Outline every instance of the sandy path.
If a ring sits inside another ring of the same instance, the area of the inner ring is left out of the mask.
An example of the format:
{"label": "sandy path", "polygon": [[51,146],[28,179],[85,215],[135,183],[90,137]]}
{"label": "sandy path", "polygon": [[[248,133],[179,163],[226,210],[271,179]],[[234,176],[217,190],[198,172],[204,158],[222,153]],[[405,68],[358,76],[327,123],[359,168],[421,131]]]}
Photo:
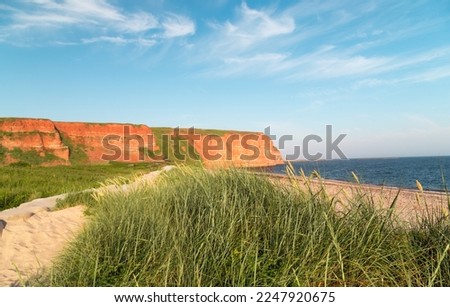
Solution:
{"label": "sandy path", "polygon": [[[0,286],[20,285],[20,282],[37,273],[44,267],[49,266],[54,258],[63,250],[65,245],[81,230],[87,219],[84,214],[84,206],[78,206],[57,211],[51,211],[55,208],[57,199],[65,197],[65,194],[42,199],[39,199],[23,204],[18,207],[0,212]],[[151,184],[162,172],[171,170],[173,166],[166,166],[160,171],[155,171],[140,177],[136,182],[120,186],[107,186],[97,189],[97,193],[131,193],[142,185]]]}
{"label": "sandy path", "polygon": [[10,286],[23,280],[32,275],[37,273],[42,267],[49,265],[54,258],[61,252],[67,242],[73,238],[76,232],[80,230],[85,221],[82,206],[78,206],[58,211],[42,211],[27,218],[15,219],[8,221],[0,239],[0,286]]}

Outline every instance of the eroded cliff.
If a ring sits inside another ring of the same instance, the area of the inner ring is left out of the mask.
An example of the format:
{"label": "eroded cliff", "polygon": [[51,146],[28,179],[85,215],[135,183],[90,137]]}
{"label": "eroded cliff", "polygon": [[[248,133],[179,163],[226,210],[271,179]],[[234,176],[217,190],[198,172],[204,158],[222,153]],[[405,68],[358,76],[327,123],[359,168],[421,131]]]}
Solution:
{"label": "eroded cliff", "polygon": [[148,148],[154,150],[158,149],[155,138],[152,138],[153,133],[151,129],[144,125],[117,124],[80,123],[58,122],[54,123],[62,138],[71,150],[71,160],[75,162],[106,163],[110,161],[125,162],[149,162],[153,160],[143,153],[143,149]]}
{"label": "eroded cliff", "polygon": [[227,131],[161,128],[151,128],[145,125],[55,122],[45,119],[14,119],[0,119],[0,164],[8,164],[20,162],[48,165],[63,164],[106,163],[111,161],[137,163],[168,160],[174,162],[200,162],[208,168],[234,166],[239,167],[261,167],[282,164],[283,160],[280,153],[269,138],[261,133]]}
{"label": "eroded cliff", "polygon": [[59,133],[56,129],[52,121],[45,119],[0,119],[0,163],[8,164],[16,162],[26,162],[32,164],[67,164],[69,160],[69,148],[63,143]]}

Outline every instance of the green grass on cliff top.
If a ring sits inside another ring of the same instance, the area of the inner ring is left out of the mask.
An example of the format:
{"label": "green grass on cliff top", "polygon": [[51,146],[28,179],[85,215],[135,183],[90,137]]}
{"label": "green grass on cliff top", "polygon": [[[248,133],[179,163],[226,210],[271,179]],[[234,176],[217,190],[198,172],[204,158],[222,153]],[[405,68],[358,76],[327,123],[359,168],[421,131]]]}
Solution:
{"label": "green grass on cliff top", "polygon": [[0,117],[0,122],[10,121],[19,120],[31,120],[29,119],[36,120],[50,120],[46,118],[29,118],[13,117]]}
{"label": "green grass on cliff top", "polygon": [[[180,138],[173,138],[174,128],[164,127],[152,127],[152,133],[156,139],[156,143],[160,149],[154,153],[164,156],[166,161],[174,162],[197,166],[201,165],[201,156],[187,140],[182,136],[188,133],[188,128],[180,128]],[[195,128],[195,134],[200,135],[216,135],[222,137],[228,134],[240,134],[253,133],[255,132],[250,132],[226,130],[204,129],[199,129]],[[183,159],[177,158],[177,153],[184,155]]]}
{"label": "green grass on cliff top", "polygon": [[133,164],[114,163],[107,165],[88,165],[43,167],[39,166],[24,166],[16,165],[0,167],[0,211],[18,206],[22,203],[39,198],[47,197],[64,193],[81,191],[85,189],[98,187],[105,180],[119,177],[132,178],[137,175],[141,175],[160,168],[164,164],[158,163],[145,163]]}
{"label": "green grass on cliff top", "polygon": [[[194,126],[195,132],[196,133],[202,135],[214,135],[223,136],[227,134],[234,134],[232,133],[241,134],[254,133],[258,133],[260,132],[243,131],[233,130],[211,129],[207,129],[195,128]],[[156,136],[163,134],[169,134],[169,135],[173,134],[175,128],[167,127],[150,127],[152,131],[155,135]],[[186,133],[189,128],[178,128],[180,129],[180,133]]]}

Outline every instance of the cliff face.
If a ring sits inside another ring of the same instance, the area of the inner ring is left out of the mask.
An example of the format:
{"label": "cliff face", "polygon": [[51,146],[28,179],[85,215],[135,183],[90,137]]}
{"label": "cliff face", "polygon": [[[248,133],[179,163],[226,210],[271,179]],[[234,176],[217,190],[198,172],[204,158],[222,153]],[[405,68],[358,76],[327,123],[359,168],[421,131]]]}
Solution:
{"label": "cliff face", "polygon": [[210,168],[221,167],[262,167],[271,166],[279,164],[283,164],[283,160],[279,151],[273,144],[269,137],[261,133],[245,133],[235,132],[233,133],[226,133],[223,135],[201,135],[199,140],[194,142],[194,148],[200,155],[205,166]]}
{"label": "cliff face", "polygon": [[110,161],[129,162],[148,162],[152,161],[148,156],[144,154],[144,149],[149,148],[153,150],[157,150],[156,140],[152,136],[153,134],[151,129],[144,125],[106,124],[78,123],[55,122],[55,126],[60,133],[62,137],[72,148],[72,153],[79,156],[73,158],[80,160],[79,162],[102,163],[106,163]]}
{"label": "cliff face", "polygon": [[[27,153],[29,158],[32,158],[31,152],[36,160],[48,164],[66,164],[69,159],[69,148],[63,144],[62,140],[52,121],[43,119],[4,119],[0,121],[0,144],[3,148],[4,162],[9,163],[21,161],[21,156]],[[12,153],[7,154],[8,151]]]}
{"label": "cliff face", "polygon": [[[154,130],[144,125],[79,123],[55,122],[44,119],[0,119],[0,164],[7,164],[20,161],[39,164],[101,163],[107,163],[111,161],[128,162],[132,163],[158,161],[165,159],[184,161],[175,151],[180,151],[185,154],[191,151],[195,153],[195,159],[199,159],[208,168],[233,166],[240,167],[259,167],[283,164],[281,154],[268,137],[260,133],[224,132],[219,135],[205,131],[195,132],[195,138],[185,137],[174,137],[174,130],[157,128]],[[165,131],[166,137],[160,132]]]}

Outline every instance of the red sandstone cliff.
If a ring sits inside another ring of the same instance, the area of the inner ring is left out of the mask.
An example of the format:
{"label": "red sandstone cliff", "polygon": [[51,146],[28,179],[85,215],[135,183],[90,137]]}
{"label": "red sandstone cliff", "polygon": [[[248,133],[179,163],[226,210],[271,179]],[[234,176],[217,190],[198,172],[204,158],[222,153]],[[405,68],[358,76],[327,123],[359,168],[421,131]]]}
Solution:
{"label": "red sandstone cliff", "polygon": [[262,167],[271,166],[284,163],[279,150],[273,144],[269,137],[261,133],[248,133],[234,132],[221,135],[201,135],[199,140],[193,142],[196,152],[200,154],[203,163],[207,168],[222,167]]}
{"label": "red sandstone cliff", "polygon": [[[6,164],[19,161],[14,156],[13,151],[19,149],[23,152],[33,152],[42,157],[55,157],[54,161],[45,164],[94,163],[106,163],[110,161],[133,162],[147,162],[154,161],[148,156],[147,151],[157,152],[162,141],[155,137],[152,129],[144,125],[80,123],[54,122],[43,119],[0,119],[0,156],[0,163]],[[268,137],[260,133],[231,132],[220,135],[211,135],[199,130],[195,140],[190,140],[189,144],[193,147],[203,163],[207,167],[226,167],[230,166],[243,167],[261,167],[282,164],[283,160],[280,153]],[[186,146],[182,146],[184,151]]]}
{"label": "red sandstone cliff", "polygon": [[[7,150],[11,151],[18,148],[25,152],[28,151],[35,151],[39,156],[43,157],[47,154],[51,154],[58,158],[60,163],[63,164],[69,160],[69,148],[63,144],[61,138],[52,121],[44,119],[4,119],[0,121],[0,145]],[[9,156],[4,160],[11,162],[17,162],[14,157]]]}
{"label": "red sandstone cliff", "polygon": [[144,154],[143,148],[149,148],[153,150],[157,150],[156,140],[152,136],[153,134],[151,129],[144,125],[110,124],[78,123],[55,122],[56,129],[61,133],[62,137],[72,143],[72,145],[85,153],[86,162],[95,163],[106,163],[110,161],[131,162],[147,162],[152,161],[148,156]]}

